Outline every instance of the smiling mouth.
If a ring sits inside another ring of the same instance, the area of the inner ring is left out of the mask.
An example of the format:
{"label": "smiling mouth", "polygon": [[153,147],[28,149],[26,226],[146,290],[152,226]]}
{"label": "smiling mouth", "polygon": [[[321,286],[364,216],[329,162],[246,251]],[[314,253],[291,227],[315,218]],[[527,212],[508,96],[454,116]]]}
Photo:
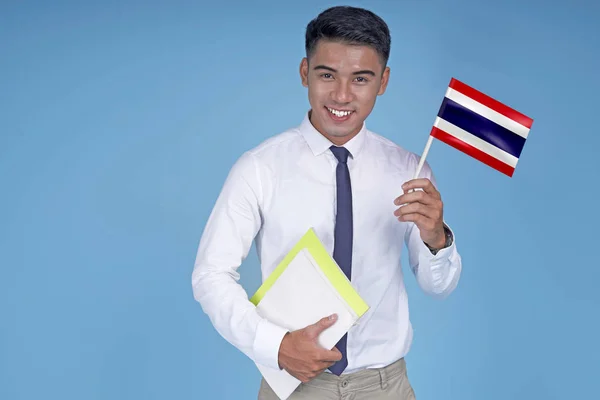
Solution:
{"label": "smiling mouth", "polygon": [[329,107],[325,107],[331,114],[339,118],[342,118],[348,116],[354,112],[355,111],[343,110],[337,110]]}

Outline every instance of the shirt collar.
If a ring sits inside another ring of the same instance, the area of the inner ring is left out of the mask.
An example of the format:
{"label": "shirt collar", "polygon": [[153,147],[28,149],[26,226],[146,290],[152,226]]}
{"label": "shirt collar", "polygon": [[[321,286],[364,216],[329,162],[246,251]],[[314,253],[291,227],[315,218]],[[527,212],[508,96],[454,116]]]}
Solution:
{"label": "shirt collar", "polygon": [[[310,116],[310,111],[306,113],[306,114],[299,128],[301,134],[304,138],[315,156],[317,156],[329,150],[329,148],[334,144],[318,131],[314,127],[310,121],[309,114]],[[366,125],[363,121],[363,126],[357,135],[345,144],[344,147],[349,151],[352,158],[356,158],[364,145],[364,142],[366,134]]]}

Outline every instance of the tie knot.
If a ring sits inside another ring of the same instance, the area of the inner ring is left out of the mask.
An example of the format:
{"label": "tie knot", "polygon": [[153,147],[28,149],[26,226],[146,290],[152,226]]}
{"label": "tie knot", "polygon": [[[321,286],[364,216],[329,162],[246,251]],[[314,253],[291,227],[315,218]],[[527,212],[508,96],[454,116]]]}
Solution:
{"label": "tie knot", "polygon": [[337,159],[339,163],[346,163],[349,155],[349,151],[344,147],[331,146],[330,149],[334,155]]}

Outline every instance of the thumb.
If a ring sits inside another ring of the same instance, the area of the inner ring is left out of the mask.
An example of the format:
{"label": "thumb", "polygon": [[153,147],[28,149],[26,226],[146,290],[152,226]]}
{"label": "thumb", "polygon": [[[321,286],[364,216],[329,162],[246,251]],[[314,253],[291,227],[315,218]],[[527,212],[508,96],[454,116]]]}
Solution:
{"label": "thumb", "polygon": [[320,333],[334,324],[337,320],[337,316],[336,314],[332,314],[332,315],[323,318],[314,324],[313,325],[311,331],[312,336],[317,337]]}

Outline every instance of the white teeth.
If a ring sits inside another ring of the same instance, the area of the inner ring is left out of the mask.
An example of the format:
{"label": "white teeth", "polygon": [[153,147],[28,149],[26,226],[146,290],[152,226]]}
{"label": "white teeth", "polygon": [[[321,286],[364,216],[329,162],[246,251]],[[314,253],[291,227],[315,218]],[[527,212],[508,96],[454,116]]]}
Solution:
{"label": "white teeth", "polygon": [[339,111],[334,109],[328,108],[327,108],[329,111],[330,112],[338,117],[343,117],[348,115],[352,113],[352,111]]}

